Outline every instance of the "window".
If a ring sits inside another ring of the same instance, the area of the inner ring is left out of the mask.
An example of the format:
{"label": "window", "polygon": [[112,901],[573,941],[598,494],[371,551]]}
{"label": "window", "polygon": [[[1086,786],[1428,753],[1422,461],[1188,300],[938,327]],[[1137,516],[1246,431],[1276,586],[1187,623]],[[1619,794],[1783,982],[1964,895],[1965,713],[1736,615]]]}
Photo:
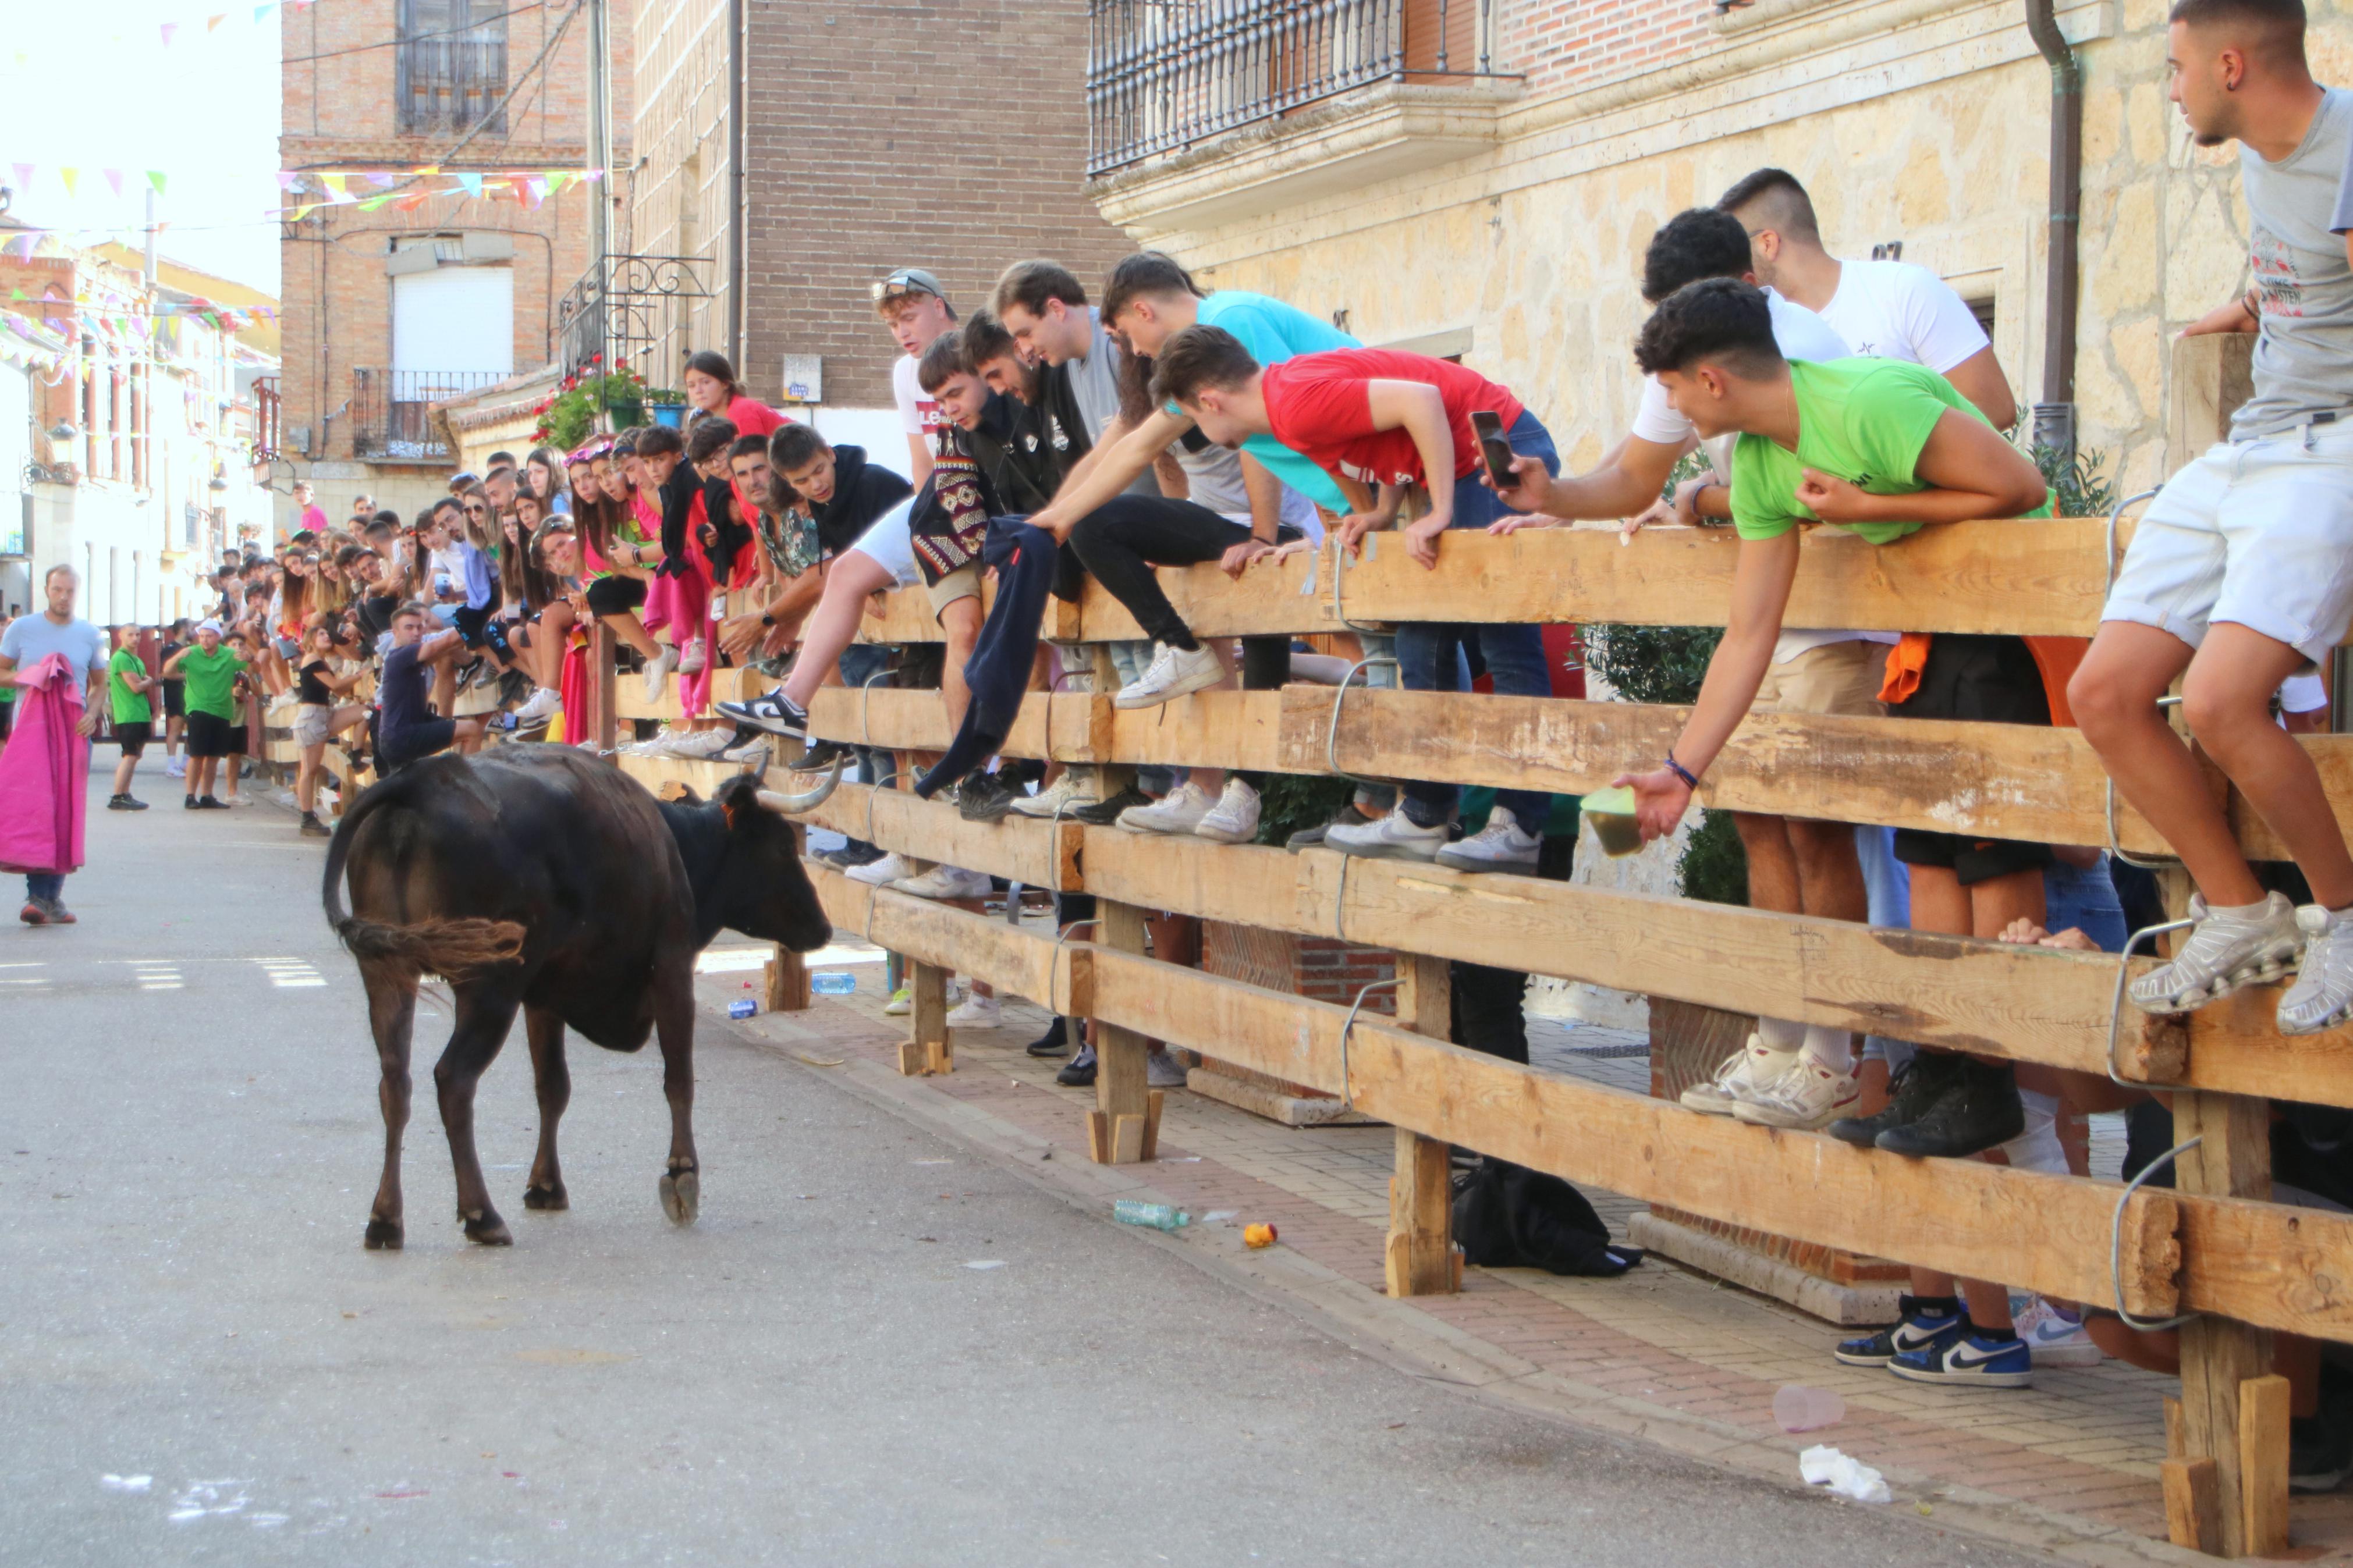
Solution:
{"label": "window", "polygon": [[491,132],[504,132],[503,115],[491,116],[489,111],[505,92],[507,82],[505,0],[397,0],[396,86],[399,128],[402,134],[430,134],[468,131],[489,119]]}

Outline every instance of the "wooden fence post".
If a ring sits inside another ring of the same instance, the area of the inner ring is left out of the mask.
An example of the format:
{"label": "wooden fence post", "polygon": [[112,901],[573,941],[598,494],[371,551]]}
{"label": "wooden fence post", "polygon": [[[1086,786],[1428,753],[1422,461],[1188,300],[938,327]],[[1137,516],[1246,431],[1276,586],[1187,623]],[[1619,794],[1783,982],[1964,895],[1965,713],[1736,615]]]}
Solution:
{"label": "wooden fence post", "polygon": [[811,1005],[810,979],[803,955],[777,944],[765,969],[765,1006],[768,1012],[792,1012],[807,1010]]}
{"label": "wooden fence post", "polygon": [[909,962],[911,994],[911,1039],[900,1047],[900,1071],[906,1076],[921,1076],[953,1072],[952,1032],[945,1024],[947,969],[918,961]]}
{"label": "wooden fence post", "polygon": [[[2197,1546],[2202,1540],[2219,1541],[2221,1556],[2259,1555],[2284,1546],[2284,1512],[2265,1507],[2265,1499],[2285,1490],[2286,1445],[2260,1444],[2242,1453],[2242,1436],[2251,1416],[2260,1425],[2261,1405],[2245,1398],[2246,1387],[2272,1373],[2271,1332],[2208,1313],[2190,1321],[2179,1330],[2183,1455],[2186,1461],[2213,1461],[2215,1521],[2198,1521],[2188,1541],[2177,1535],[2175,1543]],[[2184,1091],[2173,1094],[2175,1142],[2200,1137],[2200,1145],[2178,1156],[2176,1191],[2264,1199],[2270,1194],[2268,1105],[2248,1097]],[[2250,1536],[2250,1522],[2266,1530],[2275,1518],[2280,1533],[2271,1542]],[[2248,1460],[2262,1466],[2262,1473],[2250,1473]]]}
{"label": "wooden fence post", "polygon": [[[1451,1145],[1397,1127],[1395,1135],[1395,1170],[1389,1184],[1390,1225],[1385,1249],[1385,1275],[1388,1295],[1400,1297],[1452,1293],[1460,1288],[1460,1266],[1451,1236]],[[1400,952],[1397,954],[1397,1022],[1414,1032],[1440,1039],[1451,1039],[1451,984],[1448,960]]]}
{"label": "wooden fence post", "polygon": [[616,748],[617,720],[616,712],[616,637],[612,630],[599,620],[591,633],[587,654],[590,705],[589,730],[598,752],[610,754]]}
{"label": "wooden fence post", "polygon": [[[1092,1019],[1097,1059],[1096,1086],[1098,1106],[1089,1116],[1089,1153],[1095,1163],[1112,1164],[1137,1163],[1154,1158],[1164,1093],[1148,1088],[1148,1041],[1140,1032]],[[1146,910],[1134,906],[1099,899],[1100,941],[1107,948],[1139,954],[1146,951]]]}

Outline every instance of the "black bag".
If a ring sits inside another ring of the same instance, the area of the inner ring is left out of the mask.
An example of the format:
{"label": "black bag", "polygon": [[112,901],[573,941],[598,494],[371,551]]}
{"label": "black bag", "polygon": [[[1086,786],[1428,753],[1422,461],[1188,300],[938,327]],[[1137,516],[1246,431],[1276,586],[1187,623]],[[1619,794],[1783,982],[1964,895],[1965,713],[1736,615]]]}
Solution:
{"label": "black bag", "polygon": [[1469,1264],[1489,1268],[1529,1267],[1565,1276],[1616,1277],[1641,1260],[1641,1249],[1610,1242],[1606,1226],[1582,1194],[1565,1180],[1493,1158],[1483,1158],[1478,1167],[1459,1179],[1452,1203],[1453,1234]]}

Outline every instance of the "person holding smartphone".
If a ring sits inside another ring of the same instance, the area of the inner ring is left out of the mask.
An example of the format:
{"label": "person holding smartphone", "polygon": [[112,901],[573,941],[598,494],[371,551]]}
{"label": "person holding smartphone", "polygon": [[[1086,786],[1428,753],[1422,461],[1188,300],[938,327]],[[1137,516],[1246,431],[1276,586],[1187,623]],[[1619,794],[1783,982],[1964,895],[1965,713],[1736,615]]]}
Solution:
{"label": "person holding smartphone", "polygon": [[[1168,337],[1156,358],[1153,398],[1178,405],[1209,439],[1232,448],[1261,434],[1313,460],[1335,478],[1374,489],[1374,507],[1350,515],[1334,531],[1345,547],[1358,552],[1368,531],[1394,527],[1409,500],[1417,515],[1400,530],[1409,555],[1424,568],[1436,568],[1441,534],[1453,527],[1486,527],[1508,514],[1505,501],[1481,478],[1488,461],[1472,426],[1474,413],[1490,416],[1510,454],[1557,473],[1558,457],[1548,431],[1509,389],[1451,362],[1399,351],[1353,349],[1305,354],[1263,367],[1235,335],[1198,322]],[[1457,869],[1535,871],[1552,798],[1546,791],[1500,790],[1487,826],[1472,838],[1449,843],[1459,785],[1412,781],[1403,785],[1400,808],[1369,824],[1334,826],[1324,841],[1346,854],[1435,861]],[[1404,623],[1397,630],[1397,655],[1407,690],[1463,690],[1466,652],[1482,658],[1498,695],[1550,696],[1551,687],[1540,627],[1472,623]]]}

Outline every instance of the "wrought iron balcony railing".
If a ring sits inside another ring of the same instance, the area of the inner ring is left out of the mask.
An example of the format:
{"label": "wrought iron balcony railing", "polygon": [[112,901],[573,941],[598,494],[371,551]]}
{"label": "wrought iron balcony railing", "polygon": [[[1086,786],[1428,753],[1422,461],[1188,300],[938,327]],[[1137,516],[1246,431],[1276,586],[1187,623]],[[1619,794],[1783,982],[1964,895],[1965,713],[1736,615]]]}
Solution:
{"label": "wrought iron balcony railing", "polygon": [[1090,174],[1098,174],[1377,81],[1483,77],[1498,74],[1492,60],[1493,0],[1090,0]]}
{"label": "wrought iron balcony railing", "polygon": [[451,456],[438,428],[429,420],[432,405],[467,395],[508,378],[505,372],[444,372],[355,368],[350,416],[353,453],[358,457],[399,461],[436,462],[448,460]]}

